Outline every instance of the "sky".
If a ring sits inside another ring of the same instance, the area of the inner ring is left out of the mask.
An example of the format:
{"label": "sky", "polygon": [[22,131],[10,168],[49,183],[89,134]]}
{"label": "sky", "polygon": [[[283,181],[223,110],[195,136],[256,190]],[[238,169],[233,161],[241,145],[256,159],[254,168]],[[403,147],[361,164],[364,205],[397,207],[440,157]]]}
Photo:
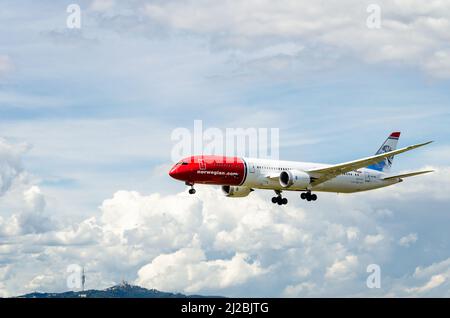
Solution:
{"label": "sky", "polygon": [[[172,1],[16,1],[0,0],[0,296],[8,297],[34,291],[67,291],[67,268],[73,263],[87,268],[86,288],[104,288],[124,280],[149,288],[192,294],[235,296],[284,297],[349,296],[450,297],[450,210],[450,92],[450,4],[438,0],[342,1],[338,3],[282,0]],[[286,194],[290,205],[279,207],[270,203],[271,192],[257,191],[242,199],[225,198],[219,188],[198,186],[196,196],[188,196],[185,186],[166,175],[172,164],[172,132],[179,127],[193,130],[195,120],[202,120],[203,128],[279,128],[279,158],[286,160],[338,163],[372,155],[391,131],[402,131],[399,147],[434,139],[432,145],[395,157],[393,172],[433,168],[433,174],[412,178],[390,188],[349,195],[319,193],[319,200],[311,204],[301,200],[296,192]],[[75,2],[81,9],[81,28],[67,28],[68,5]],[[381,288],[366,287],[369,264],[377,264],[381,270]],[[369,3],[380,9],[380,28],[368,28]]]}

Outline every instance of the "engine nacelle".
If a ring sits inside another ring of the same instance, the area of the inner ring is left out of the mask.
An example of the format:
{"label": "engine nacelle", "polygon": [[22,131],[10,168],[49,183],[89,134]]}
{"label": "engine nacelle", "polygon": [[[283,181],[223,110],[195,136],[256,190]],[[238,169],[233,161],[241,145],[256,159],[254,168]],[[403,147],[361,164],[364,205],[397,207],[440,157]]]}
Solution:
{"label": "engine nacelle", "polygon": [[242,186],[230,186],[226,185],[221,187],[224,194],[228,197],[244,197],[248,196],[250,192],[254,191],[254,190],[248,187]]}
{"label": "engine nacelle", "polygon": [[298,190],[302,190],[307,188],[310,184],[311,180],[310,176],[306,173],[302,171],[294,170],[289,170],[285,171],[281,171],[279,178],[280,185],[284,188],[289,188]]}

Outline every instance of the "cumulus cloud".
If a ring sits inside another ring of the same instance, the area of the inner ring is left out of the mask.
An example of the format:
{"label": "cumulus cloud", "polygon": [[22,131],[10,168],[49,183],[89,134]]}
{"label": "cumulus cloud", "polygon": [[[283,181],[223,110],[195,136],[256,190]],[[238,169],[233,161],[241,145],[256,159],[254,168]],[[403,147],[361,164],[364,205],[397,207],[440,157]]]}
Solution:
{"label": "cumulus cloud", "polygon": [[45,198],[42,192],[38,186],[33,186],[24,192],[24,199],[27,206],[29,210],[33,211],[40,212],[44,211],[45,205]]}
{"label": "cumulus cloud", "polygon": [[169,289],[173,291],[182,290],[188,292],[197,292],[201,290],[216,289],[216,290],[242,284],[251,278],[260,275],[265,272],[260,266],[259,262],[249,262],[247,254],[237,253],[230,259],[207,260],[204,252],[200,246],[194,246],[181,249],[171,254],[163,254],[156,257],[151,263],[144,266],[138,271],[138,276],[137,283],[150,288]]}
{"label": "cumulus cloud", "polygon": [[7,236],[11,236],[16,235],[20,233],[20,226],[18,218],[16,215],[10,216],[12,217],[7,218],[0,216],[0,236],[2,237]]}
{"label": "cumulus cloud", "polygon": [[408,293],[423,293],[431,290],[439,286],[445,282],[447,278],[443,275],[433,275],[428,282],[423,285],[423,286],[406,289]]}
{"label": "cumulus cloud", "polygon": [[285,297],[301,297],[301,295],[305,295],[306,294],[315,288],[316,288],[316,285],[312,283],[299,283],[301,284],[293,285],[288,285],[283,292],[282,296]]}
{"label": "cumulus cloud", "polygon": [[[420,177],[420,182],[417,182],[415,177],[409,178],[405,180],[406,185],[400,185],[396,186],[396,191],[392,191],[388,188],[381,189],[386,199],[391,199],[395,198],[402,201],[409,201],[415,193],[427,193],[431,199],[440,201],[448,199],[448,182],[446,178],[450,177],[450,167],[442,166],[433,167],[431,166],[424,166],[422,170],[435,170],[432,173],[424,175]],[[433,190],[428,186],[433,183]],[[402,171],[401,173],[407,173],[412,171]],[[437,177],[435,176],[445,176],[443,177]]]}
{"label": "cumulus cloud", "polygon": [[[145,196],[135,192],[121,191],[103,203],[100,209],[102,214],[100,219],[93,218],[70,228],[58,228],[34,238],[27,236],[29,242],[23,241],[19,245],[23,248],[33,241],[34,252],[45,256],[41,263],[57,260],[57,266],[63,266],[70,262],[86,262],[88,267],[95,267],[106,276],[101,279],[108,281],[107,277],[114,273],[104,273],[114,262],[119,262],[125,271],[136,271],[136,283],[149,287],[191,293],[211,292],[217,294],[226,294],[236,286],[243,286],[244,291],[254,284],[266,280],[268,284],[278,288],[278,295],[304,295],[321,289],[326,280],[337,281],[356,279],[361,259],[365,263],[366,254],[351,246],[355,233],[355,226],[349,227],[339,224],[329,224],[321,217],[312,217],[311,224],[300,208],[278,209],[261,197],[255,196],[248,200],[232,200],[220,196],[221,192],[204,188],[197,199],[184,193],[173,196],[150,195]],[[41,273],[31,271],[32,275],[24,287],[33,288],[50,288],[52,280]],[[242,207],[250,205],[260,208],[250,213]],[[324,222],[327,229],[324,233],[320,228]],[[83,251],[81,256],[76,254],[78,250]],[[230,237],[225,241],[227,231]]]}
{"label": "cumulus cloud", "polygon": [[425,267],[417,267],[413,274],[402,280],[396,280],[389,295],[392,296],[439,297],[449,297],[450,283],[450,258],[444,260]]}
{"label": "cumulus cloud", "polygon": [[416,233],[411,233],[401,238],[400,239],[398,243],[400,243],[398,244],[405,247],[409,247],[412,243],[413,244],[417,241],[418,237]]}
{"label": "cumulus cloud", "polygon": [[38,186],[33,186],[23,193],[23,200],[24,206],[23,210],[14,212],[14,213],[7,217],[2,217],[0,214],[0,236],[11,237],[33,233],[44,233],[49,231],[54,228],[53,222],[49,216],[47,216],[44,210],[45,206],[45,198]]}
{"label": "cumulus cloud", "polygon": [[[45,215],[44,211],[46,203],[44,195],[39,187],[35,185],[30,186],[30,182],[28,174],[23,168],[22,159],[23,154],[28,150],[29,146],[23,143],[15,144],[0,138],[0,197],[2,200],[0,203],[0,236],[7,236],[22,235],[32,233],[44,232],[50,228],[52,223],[49,218]],[[9,211],[6,209],[17,209],[17,211]]]}
{"label": "cumulus cloud", "polygon": [[[407,199],[420,205],[422,189],[406,181],[395,188],[346,196],[321,194],[315,205],[307,205],[292,194],[289,205],[281,207],[272,204],[264,191],[252,192],[248,198],[232,199],[224,197],[217,187],[199,187],[195,197],[184,192],[173,195],[151,194],[120,190],[101,204],[97,214],[79,222],[48,222],[44,220],[50,207],[43,192],[36,184],[25,188],[22,194],[23,208],[9,217],[0,218],[0,232],[2,236],[0,272],[1,278],[0,291],[1,295],[13,295],[35,290],[60,291],[67,289],[65,271],[70,264],[82,264],[88,269],[88,286],[98,288],[107,287],[123,277],[146,287],[178,292],[232,296],[329,296],[372,295],[366,286],[366,266],[373,263],[380,264],[383,273],[382,294],[400,296],[442,294],[448,283],[449,261],[444,261],[431,265],[418,257],[414,259],[420,266],[414,270],[399,274],[389,272],[389,265],[405,242],[413,243],[411,234],[399,242],[397,226],[404,231],[412,224],[401,218],[393,229],[384,224],[395,222],[395,214],[410,213],[399,209]],[[389,193],[398,191],[405,186],[402,198],[391,196],[388,201],[384,200]],[[388,215],[378,212],[380,206],[393,212]],[[429,191],[434,191],[433,181],[432,177],[428,182]],[[449,199],[441,197],[443,206],[447,206]],[[38,224],[52,224],[47,228],[37,227]]]}
{"label": "cumulus cloud", "polygon": [[375,235],[368,235],[364,238],[364,242],[369,245],[371,245],[376,244],[384,239],[383,235],[379,234]]}
{"label": "cumulus cloud", "polygon": [[342,260],[338,260],[331,265],[331,266],[327,268],[325,276],[326,278],[335,279],[344,279],[349,277],[347,276],[353,274],[355,270],[358,265],[358,257],[354,255],[348,255]]}
{"label": "cumulus cloud", "polygon": [[184,194],[163,197],[158,194],[153,194],[146,196],[134,191],[119,191],[114,194],[113,198],[105,200],[100,208],[102,213],[101,220],[107,229],[115,233],[131,244],[145,244],[149,246],[157,247],[163,250],[167,248],[175,248],[185,246],[191,241],[194,233],[202,226],[203,218],[201,202],[197,200],[191,200]]}

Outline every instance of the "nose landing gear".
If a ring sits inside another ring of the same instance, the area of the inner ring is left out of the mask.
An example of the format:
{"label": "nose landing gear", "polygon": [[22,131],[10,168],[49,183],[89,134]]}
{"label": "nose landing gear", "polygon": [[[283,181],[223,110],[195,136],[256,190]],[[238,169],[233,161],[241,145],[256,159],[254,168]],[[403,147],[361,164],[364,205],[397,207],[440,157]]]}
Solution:
{"label": "nose landing gear", "polygon": [[311,191],[309,191],[301,193],[301,199],[309,201],[315,201],[317,200],[317,196],[316,194],[312,194]]}
{"label": "nose landing gear", "polygon": [[196,190],[194,188],[194,183],[186,182],[186,186],[187,185],[191,187],[188,192],[190,193],[188,194],[192,194],[191,195],[196,193]]}
{"label": "nose landing gear", "polygon": [[278,195],[274,197],[272,197],[272,203],[280,205],[286,205],[288,202],[287,198],[282,198],[281,193],[281,191],[275,190],[275,193]]}

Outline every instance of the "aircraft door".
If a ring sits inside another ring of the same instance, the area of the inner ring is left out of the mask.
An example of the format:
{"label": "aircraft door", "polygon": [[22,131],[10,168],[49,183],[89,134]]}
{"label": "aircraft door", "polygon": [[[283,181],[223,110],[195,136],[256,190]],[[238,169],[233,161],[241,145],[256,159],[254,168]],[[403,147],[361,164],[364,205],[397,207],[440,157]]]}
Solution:
{"label": "aircraft door", "polygon": [[249,172],[251,173],[255,173],[256,169],[255,168],[255,164],[250,162],[249,163]]}

